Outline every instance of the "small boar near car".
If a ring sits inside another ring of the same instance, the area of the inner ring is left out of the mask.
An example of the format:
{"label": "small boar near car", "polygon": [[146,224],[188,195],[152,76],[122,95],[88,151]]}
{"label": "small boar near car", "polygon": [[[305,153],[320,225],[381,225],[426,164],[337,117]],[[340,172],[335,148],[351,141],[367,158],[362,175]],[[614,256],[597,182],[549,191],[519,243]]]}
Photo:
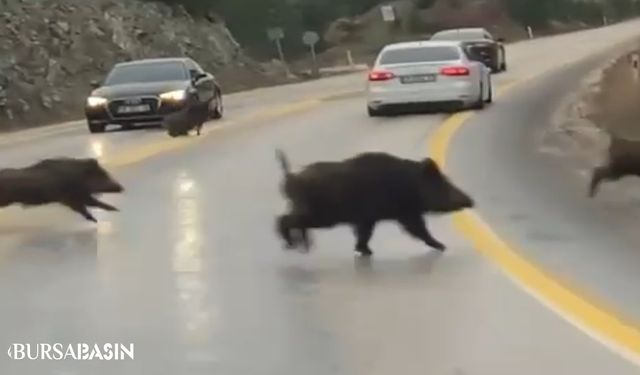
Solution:
{"label": "small boar near car", "polygon": [[627,176],[635,176],[640,177],[640,140],[634,140],[626,139],[610,134],[610,143],[607,155],[607,161],[601,166],[594,169],[592,173],[589,189],[589,197],[595,197],[602,182],[607,181],[616,181]]}
{"label": "small boar near car", "polygon": [[110,211],[118,211],[116,208],[95,198],[94,195],[105,193],[120,193],[124,191],[123,187],[110,176],[108,172],[104,170],[96,159],[53,158],[44,160],[24,168],[9,168],[0,170],[0,207],[6,207],[13,204],[20,204],[25,207],[38,206],[54,203],[59,203],[82,215],[86,219],[95,223],[97,221],[86,208],[95,207]]}
{"label": "small boar near car", "polygon": [[446,177],[431,158],[420,161],[403,159],[384,153],[369,152],[338,162],[315,162],[298,173],[293,173],[285,154],[277,149],[277,155],[285,175],[281,188],[290,205],[290,211],[277,218],[277,230],[288,248],[298,247],[302,243],[307,250],[311,247],[307,229],[328,228],[343,224],[351,226],[357,239],[355,251],[367,257],[372,254],[369,244],[377,222],[390,220],[398,222],[407,233],[435,249],[443,251],[447,248],[429,233],[423,215],[429,213],[450,213],[474,207],[474,201]]}
{"label": "small boar near car", "polygon": [[170,114],[165,117],[163,121],[163,126],[171,137],[186,136],[191,130],[195,129],[197,135],[200,135],[203,124],[209,119],[209,111],[208,104],[204,103],[186,107],[179,111]]}

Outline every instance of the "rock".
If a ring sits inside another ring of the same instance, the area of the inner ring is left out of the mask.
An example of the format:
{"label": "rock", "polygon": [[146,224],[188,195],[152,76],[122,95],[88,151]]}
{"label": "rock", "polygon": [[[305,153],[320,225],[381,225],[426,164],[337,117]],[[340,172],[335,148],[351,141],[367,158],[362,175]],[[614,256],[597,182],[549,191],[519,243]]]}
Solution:
{"label": "rock", "polygon": [[21,99],[19,99],[18,102],[18,107],[21,112],[25,113],[29,112],[30,108],[30,106],[25,100]]}
{"label": "rock", "polygon": [[53,107],[52,100],[50,97],[44,94],[42,94],[41,97],[41,105],[47,109],[51,109]]}
{"label": "rock", "polygon": [[56,24],[61,31],[65,33],[69,33],[70,29],[70,26],[68,22],[62,21],[58,21]]}
{"label": "rock", "polygon": [[362,25],[359,20],[354,19],[346,18],[342,18],[337,20],[330,24],[324,36],[324,40],[328,43],[332,45],[336,45],[341,44],[347,42],[352,39],[354,34],[359,30]]}

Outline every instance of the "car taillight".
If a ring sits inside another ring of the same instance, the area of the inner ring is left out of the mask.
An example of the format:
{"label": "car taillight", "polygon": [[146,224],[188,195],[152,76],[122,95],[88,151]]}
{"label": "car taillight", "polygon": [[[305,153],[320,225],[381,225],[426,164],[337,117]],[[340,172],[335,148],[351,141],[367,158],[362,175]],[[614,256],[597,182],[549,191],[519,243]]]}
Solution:
{"label": "car taillight", "polygon": [[369,81],[385,81],[390,80],[395,78],[395,74],[391,72],[382,70],[374,70],[369,73]]}
{"label": "car taillight", "polygon": [[451,66],[453,67],[448,67],[442,68],[440,72],[442,75],[449,76],[467,76],[470,74],[470,70],[466,67],[462,66]]}

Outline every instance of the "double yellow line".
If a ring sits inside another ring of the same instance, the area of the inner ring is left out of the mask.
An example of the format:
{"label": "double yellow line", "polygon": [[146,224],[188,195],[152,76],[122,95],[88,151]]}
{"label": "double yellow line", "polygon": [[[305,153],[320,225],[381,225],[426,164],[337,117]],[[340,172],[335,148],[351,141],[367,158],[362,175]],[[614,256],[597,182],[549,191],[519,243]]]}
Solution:
{"label": "double yellow line", "polygon": [[[454,226],[473,244],[475,249],[494,263],[513,280],[529,293],[564,319],[604,345],[614,352],[640,367],[640,332],[639,328],[627,322],[602,302],[587,298],[563,284],[555,277],[522,256],[522,252],[502,239],[478,216],[468,211],[453,216]],[[475,112],[463,112],[452,116],[441,125],[428,141],[429,150],[433,158],[445,169],[446,159],[450,142],[462,125],[473,116]],[[498,97],[518,83],[515,82],[499,89]]]}

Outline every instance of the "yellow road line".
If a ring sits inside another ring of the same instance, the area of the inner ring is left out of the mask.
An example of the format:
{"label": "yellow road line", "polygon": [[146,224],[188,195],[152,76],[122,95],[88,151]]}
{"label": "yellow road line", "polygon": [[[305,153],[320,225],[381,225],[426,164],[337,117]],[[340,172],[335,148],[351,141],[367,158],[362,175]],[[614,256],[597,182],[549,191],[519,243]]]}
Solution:
{"label": "yellow road line", "polygon": [[[479,216],[469,212],[453,215],[454,226],[473,243],[475,249],[498,266],[510,277],[532,295],[563,318],[622,357],[640,367],[640,329],[621,318],[619,314],[615,314],[600,301],[596,302],[593,298],[589,299],[569,288],[555,277],[521,256],[522,252],[501,239]],[[463,112],[454,115],[444,122],[429,140],[429,149],[433,159],[445,169],[447,154],[451,139],[464,123],[473,116],[475,112]],[[521,82],[513,82],[500,90],[499,95]]]}
{"label": "yellow road line", "polygon": [[209,136],[213,133],[237,127],[258,121],[264,121],[308,110],[318,106],[322,104],[324,99],[320,98],[318,99],[311,99],[277,107],[254,114],[238,118],[237,120],[231,120],[208,128],[204,128],[201,137],[195,136],[179,138],[171,138],[167,137],[157,141],[151,142],[142,146],[138,146],[120,153],[113,157],[104,159],[104,165],[112,167],[122,167],[138,163],[151,157],[164,153],[178,150],[205,140]]}
{"label": "yellow road line", "polygon": [[[290,104],[280,105],[242,118],[234,122],[246,122],[279,116],[299,111],[303,108],[309,108],[317,105],[324,101],[349,98],[363,93],[359,90],[351,90],[341,93],[303,99]],[[21,130],[0,134],[0,146],[11,144],[28,142],[72,131],[78,128],[77,122],[82,122],[82,119],[75,121],[71,121],[60,124]],[[222,127],[218,126],[213,129],[203,129],[204,134],[219,130],[224,127],[231,124],[225,123]],[[141,151],[140,156],[144,153],[150,153],[147,146],[147,151]],[[173,149],[165,146],[158,146],[160,150],[161,148]],[[83,125],[79,126],[84,129]]]}
{"label": "yellow road line", "polygon": [[25,142],[47,137],[58,134],[60,134],[71,131],[79,127],[78,125],[73,123],[68,123],[68,124],[49,126],[39,128],[20,130],[0,135],[0,145],[13,144],[19,142]]}

